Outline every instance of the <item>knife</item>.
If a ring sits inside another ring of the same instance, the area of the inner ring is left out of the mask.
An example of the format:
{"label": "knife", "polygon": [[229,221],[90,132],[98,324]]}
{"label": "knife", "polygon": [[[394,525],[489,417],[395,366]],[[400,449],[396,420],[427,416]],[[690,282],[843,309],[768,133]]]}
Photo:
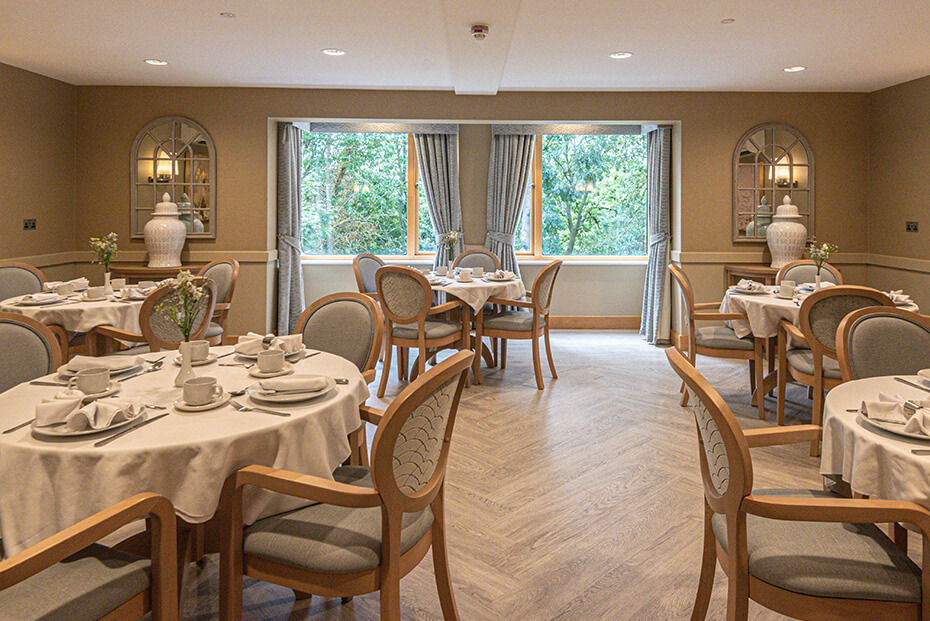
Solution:
{"label": "knife", "polygon": [[38,380],[34,380],[29,382],[30,385],[52,386],[61,387],[66,387],[70,385],[67,383],[54,382]]}
{"label": "knife", "polygon": [[99,447],[103,446],[116,439],[128,433],[166,416],[170,414],[170,412],[166,412],[150,418],[149,418],[142,422],[122,430],[117,433],[95,443],[94,446]]}
{"label": "knife", "polygon": [[908,385],[922,390],[930,393],[930,388],[920,385],[905,379],[898,377],[894,377],[895,380]]}

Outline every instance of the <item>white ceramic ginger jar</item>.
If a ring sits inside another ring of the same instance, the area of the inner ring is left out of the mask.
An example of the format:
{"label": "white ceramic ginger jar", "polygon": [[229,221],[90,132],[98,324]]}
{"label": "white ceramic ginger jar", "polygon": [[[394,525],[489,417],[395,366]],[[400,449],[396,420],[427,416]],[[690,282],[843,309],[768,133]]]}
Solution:
{"label": "white ceramic ginger jar", "polygon": [[149,255],[148,267],[152,268],[173,267],[181,267],[180,257],[186,238],[186,225],[179,220],[179,212],[176,204],[170,201],[170,195],[166,192],[163,196],[163,202],[156,204],[151,220],[147,222],[143,230],[146,247]]}
{"label": "white ceramic ginger jar", "polygon": [[797,206],[792,204],[790,196],[785,196],[783,204],[778,207],[775,214],[772,218],[773,222],[766,228],[766,238],[772,257],[771,268],[779,269],[790,262],[802,259],[808,236],[807,228],[799,221],[803,218],[798,212]]}

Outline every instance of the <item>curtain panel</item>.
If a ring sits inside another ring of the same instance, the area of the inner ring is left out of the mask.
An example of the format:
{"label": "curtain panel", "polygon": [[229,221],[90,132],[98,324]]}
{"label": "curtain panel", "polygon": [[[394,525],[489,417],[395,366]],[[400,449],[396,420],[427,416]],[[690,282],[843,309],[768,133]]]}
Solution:
{"label": "curtain panel", "polygon": [[289,123],[278,123],[277,148],[277,246],[278,259],[277,334],[292,334],[298,318],[304,307],[304,295],[301,262],[301,130]]}
{"label": "curtain panel", "polygon": [[520,220],[522,204],[529,185],[532,166],[534,136],[530,134],[496,134],[492,137],[488,185],[486,248],[494,253],[500,258],[503,269],[520,274],[514,247],[516,230]]}
{"label": "curtain panel", "polygon": [[647,132],[647,180],[646,215],[649,232],[649,250],[643,301],[640,332],[650,344],[664,344],[669,342],[671,319],[669,308],[669,285],[667,276],[669,259],[671,138],[672,126],[658,126]]}
{"label": "curtain panel", "polygon": [[437,249],[433,268],[452,264],[442,238],[449,233],[455,233],[457,237],[452,249],[452,259],[464,250],[462,219],[459,188],[458,153],[457,134],[421,134],[414,134],[419,167],[429,208],[430,215],[436,238]]}

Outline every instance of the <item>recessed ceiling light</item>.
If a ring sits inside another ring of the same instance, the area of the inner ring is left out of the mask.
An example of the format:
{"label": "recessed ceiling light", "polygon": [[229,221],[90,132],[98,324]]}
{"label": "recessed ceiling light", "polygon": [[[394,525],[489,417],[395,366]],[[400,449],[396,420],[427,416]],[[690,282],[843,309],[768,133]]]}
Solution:
{"label": "recessed ceiling light", "polygon": [[165,66],[169,64],[167,61],[160,60],[156,59],[146,59],[143,61],[147,64],[155,66]]}
{"label": "recessed ceiling light", "polygon": [[791,66],[784,68],[785,73],[786,72],[798,72],[803,71],[807,68],[804,66]]}
{"label": "recessed ceiling light", "polygon": [[220,15],[221,16],[225,18],[235,18],[237,14],[230,12],[221,12]]}
{"label": "recessed ceiling light", "polygon": [[610,53],[609,57],[613,59],[624,59],[629,58],[633,56],[632,52],[621,51],[619,52]]}
{"label": "recessed ceiling light", "polygon": [[335,48],[327,48],[321,50],[323,54],[331,56],[340,56],[345,55],[346,52],[344,50]]}
{"label": "recessed ceiling light", "polygon": [[737,21],[733,18],[725,18],[720,21],[721,24],[731,24]]}

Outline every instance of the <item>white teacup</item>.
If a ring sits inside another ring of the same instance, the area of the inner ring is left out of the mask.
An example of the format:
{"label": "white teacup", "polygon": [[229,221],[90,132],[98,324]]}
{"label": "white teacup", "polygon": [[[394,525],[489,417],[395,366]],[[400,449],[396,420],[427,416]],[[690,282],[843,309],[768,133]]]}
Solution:
{"label": "white teacup", "polygon": [[192,362],[197,362],[205,360],[209,356],[210,348],[209,342],[205,340],[196,340],[194,341],[190,341],[188,347],[188,351]]}
{"label": "white teacup", "polygon": [[425,268],[418,270],[419,271],[424,275],[427,276],[430,274],[431,270],[428,268]]}
{"label": "white teacup", "polygon": [[84,297],[89,300],[98,300],[106,298],[105,288],[102,286],[95,286],[93,287],[89,287],[85,292]]}
{"label": "white teacup", "polygon": [[779,295],[782,297],[792,297],[795,292],[795,281],[781,280],[779,287]]}
{"label": "white teacup", "polygon": [[472,270],[469,268],[461,268],[458,276],[458,280],[462,282],[468,282],[472,280]]}
{"label": "white teacup", "polygon": [[69,388],[75,387],[82,392],[86,394],[94,394],[103,392],[108,389],[110,382],[110,369],[103,367],[93,367],[78,371],[69,381]]}
{"label": "white teacup", "polygon": [[435,268],[434,272],[438,276],[445,277],[448,273],[448,267],[446,266],[442,266]]}
{"label": "white teacup", "polygon": [[75,286],[71,283],[64,283],[59,285],[55,288],[55,292],[60,296],[65,297],[72,295],[75,291]]}
{"label": "white teacup", "polygon": [[216,378],[212,377],[195,377],[185,381],[183,385],[183,396],[184,402],[188,405],[195,406],[206,405],[220,398],[223,393],[222,387],[217,384]]}
{"label": "white teacup", "polygon": [[258,352],[257,365],[260,372],[265,373],[275,373],[284,369],[285,355],[283,350],[275,348]]}
{"label": "white teacup", "polygon": [[127,280],[124,278],[118,278],[116,279],[111,279],[110,283],[112,288],[115,290],[121,289],[127,285]]}
{"label": "white teacup", "polygon": [[472,275],[476,278],[480,278],[484,276],[484,274],[483,267],[476,267],[472,268]]}

